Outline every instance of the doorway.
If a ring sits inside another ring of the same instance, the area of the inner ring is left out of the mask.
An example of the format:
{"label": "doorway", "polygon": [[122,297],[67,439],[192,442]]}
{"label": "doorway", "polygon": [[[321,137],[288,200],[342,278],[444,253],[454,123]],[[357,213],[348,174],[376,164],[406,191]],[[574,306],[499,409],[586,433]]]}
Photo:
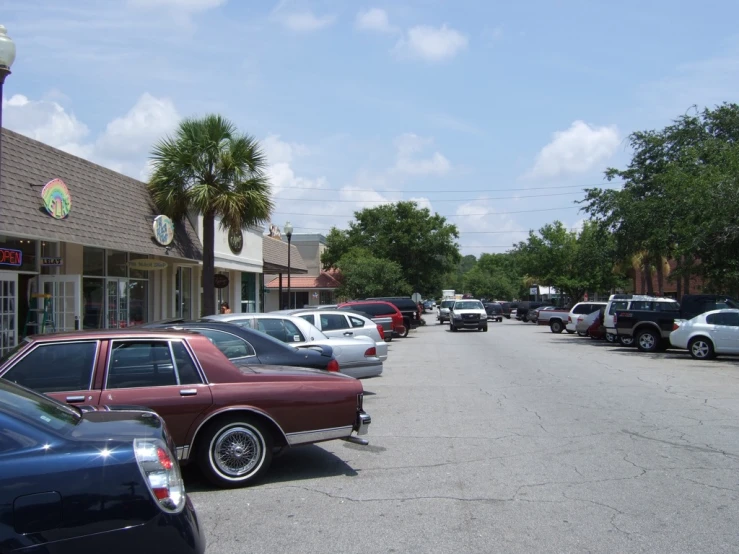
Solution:
{"label": "doorway", "polygon": [[17,307],[18,277],[16,273],[0,272],[0,356],[4,355],[17,344]]}

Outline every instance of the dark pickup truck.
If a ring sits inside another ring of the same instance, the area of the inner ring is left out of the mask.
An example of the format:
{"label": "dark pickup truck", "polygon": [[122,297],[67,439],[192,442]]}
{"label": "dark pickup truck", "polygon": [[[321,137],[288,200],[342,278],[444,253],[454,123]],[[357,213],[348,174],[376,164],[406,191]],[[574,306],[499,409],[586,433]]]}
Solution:
{"label": "dark pickup truck", "polygon": [[730,308],[739,308],[739,303],[734,299],[725,295],[684,295],[682,305],[673,299],[663,298],[657,298],[646,300],[633,301],[629,309],[622,311],[617,311],[613,318],[618,337],[632,337],[637,347],[644,352],[654,352],[669,347],[669,335],[673,330],[675,320],[686,320],[711,310]]}
{"label": "dark pickup truck", "polygon": [[377,297],[375,298],[368,298],[364,300],[379,301],[383,301],[388,302],[396,306],[403,316],[404,326],[408,329],[416,329],[420,324],[420,317],[417,304],[409,297]]}

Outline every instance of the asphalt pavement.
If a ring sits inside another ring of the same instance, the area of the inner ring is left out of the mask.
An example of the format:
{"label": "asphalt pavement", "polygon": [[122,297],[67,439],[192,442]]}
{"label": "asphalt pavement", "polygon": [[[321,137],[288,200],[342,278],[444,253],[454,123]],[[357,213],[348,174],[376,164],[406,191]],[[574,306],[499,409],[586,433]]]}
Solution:
{"label": "asphalt pavement", "polygon": [[600,552],[698,553],[739,552],[739,358],[696,363],[685,353],[642,354],[636,351],[513,321],[489,324],[489,332],[463,331],[452,333],[426,314],[429,324],[391,343],[383,377],[365,380],[365,409],[373,416],[367,448],[340,441],[292,449],[275,460],[264,482],[249,488],[226,491],[212,489],[188,470],[187,484],[207,536],[209,554],[278,552],[325,553]]}

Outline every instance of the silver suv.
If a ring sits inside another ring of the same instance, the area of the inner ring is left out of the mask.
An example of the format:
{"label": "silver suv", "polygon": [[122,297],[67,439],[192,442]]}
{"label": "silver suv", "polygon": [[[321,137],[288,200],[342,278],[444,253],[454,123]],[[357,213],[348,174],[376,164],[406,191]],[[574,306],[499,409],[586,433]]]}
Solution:
{"label": "silver suv", "polygon": [[443,324],[445,322],[450,321],[450,313],[449,308],[455,304],[455,300],[443,300],[439,306],[438,316],[437,317],[439,324]]}

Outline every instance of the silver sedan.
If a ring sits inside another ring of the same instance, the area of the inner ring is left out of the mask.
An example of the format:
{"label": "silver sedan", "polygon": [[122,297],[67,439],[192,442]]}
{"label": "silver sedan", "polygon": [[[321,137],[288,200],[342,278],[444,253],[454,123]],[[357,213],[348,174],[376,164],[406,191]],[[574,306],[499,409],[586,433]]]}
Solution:
{"label": "silver sedan", "polygon": [[296,310],[287,310],[276,312],[270,312],[274,315],[284,314],[302,318],[318,328],[329,338],[354,338],[365,336],[372,338],[376,344],[378,357],[384,362],[388,355],[388,345],[380,334],[382,327],[370,319],[358,313],[334,309],[313,310],[309,309],[300,309]]}
{"label": "silver sedan", "polygon": [[254,329],[265,333],[293,346],[327,345],[332,347],[340,368],[340,372],[356,378],[362,378],[378,376],[383,372],[383,361],[378,357],[377,344],[371,337],[337,338],[328,337],[316,327],[304,319],[284,314],[237,313],[206,316],[206,320],[226,322]]}

